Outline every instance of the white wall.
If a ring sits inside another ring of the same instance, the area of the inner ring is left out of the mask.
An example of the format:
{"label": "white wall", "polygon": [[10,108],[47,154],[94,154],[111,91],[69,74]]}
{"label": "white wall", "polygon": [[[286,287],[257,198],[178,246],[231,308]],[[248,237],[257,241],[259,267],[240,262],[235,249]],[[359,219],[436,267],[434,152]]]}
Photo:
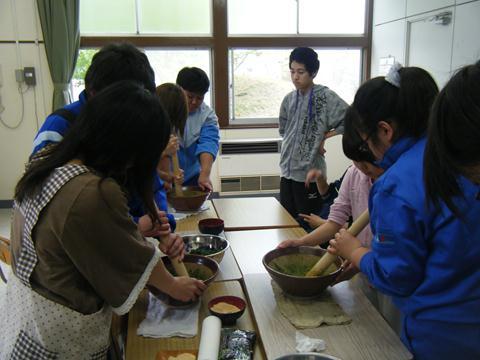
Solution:
{"label": "white wall", "polygon": [[[393,58],[406,66],[420,66],[429,71],[435,79],[441,88],[454,72],[461,66],[472,63],[480,59],[480,42],[477,37],[480,32],[480,1],[444,0],[374,0],[374,19],[372,53],[372,76],[382,75],[385,68],[381,66],[381,62],[388,58]],[[450,23],[441,24],[435,20],[435,16],[449,11],[452,15]]]}
{"label": "white wall", "polygon": [[[8,129],[4,124],[0,123],[0,200],[12,200],[14,187],[24,169],[25,164],[31,151],[33,139],[39,126],[50,111],[53,88],[50,77],[43,44],[37,42],[42,36],[34,0],[0,0],[0,59],[0,111],[4,106],[4,111],[0,113],[1,120],[11,126],[20,125],[15,129]],[[26,90],[26,86],[23,84],[24,95],[19,94],[18,85],[15,80],[14,69],[35,66],[37,82],[36,87]]]}
{"label": "white wall", "polygon": [[[341,136],[335,136],[335,137],[328,139],[325,146],[326,152],[327,175],[329,183],[341,177],[345,171],[347,167],[351,165],[351,161],[343,155]],[[270,138],[274,139],[279,137],[278,129],[266,128],[261,128],[259,129],[227,129],[221,130],[220,135],[222,139],[254,139],[259,138],[261,139]],[[218,176],[218,161],[213,167],[211,178],[216,192],[220,188],[220,180]]]}

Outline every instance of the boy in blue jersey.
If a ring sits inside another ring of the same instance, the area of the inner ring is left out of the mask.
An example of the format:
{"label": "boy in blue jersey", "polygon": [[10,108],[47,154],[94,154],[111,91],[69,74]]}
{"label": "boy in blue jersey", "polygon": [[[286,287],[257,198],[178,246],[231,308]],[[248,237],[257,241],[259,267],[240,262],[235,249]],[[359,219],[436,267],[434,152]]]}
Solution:
{"label": "boy in blue jersey", "polygon": [[[130,43],[113,43],[105,46],[94,56],[85,76],[85,90],[80,93],[79,100],[60,109],[48,116],[34,139],[32,156],[51,144],[55,144],[61,141],[73,122],[84,107],[88,99],[106,87],[118,81],[125,80],[132,80],[141,84],[150,92],[155,93],[155,77],[154,72],[149,63],[147,56]],[[166,229],[166,224],[157,224],[152,227],[152,223],[149,217],[144,215],[144,208],[139,199],[132,195],[129,203],[130,213],[144,236],[151,236],[158,235],[159,231]],[[155,200],[160,210],[167,210],[162,199],[162,195],[155,191]],[[172,230],[176,227],[174,217],[169,217],[169,225]],[[160,179],[155,178],[154,182],[156,190],[160,188],[159,183]],[[160,218],[164,221],[164,217]]]}
{"label": "boy in blue jersey", "polygon": [[117,81],[124,80],[133,80],[140,83],[151,92],[155,92],[155,82],[154,73],[145,54],[139,51],[135,46],[125,43],[119,44],[110,44],[103,47],[99,52],[95,54],[85,76],[85,90],[80,93],[79,100],[71,104],[65,106],[63,114],[58,114],[54,113],[47,117],[45,121],[35,137],[34,141],[32,155],[51,143],[57,143],[62,140],[66,132],[70,127],[68,116],[70,112],[70,121],[78,116],[88,99],[104,88]]}
{"label": "boy in blue jersey", "polygon": [[358,113],[345,121],[346,127],[353,124],[386,171],[374,185],[369,198],[370,222],[374,237],[371,250],[362,247],[358,240],[344,231],[340,231],[331,242],[330,251],[352,261],[369,279],[376,288],[392,297],[404,316],[402,340],[417,359],[480,359],[480,200],[480,149],[478,139],[480,135],[480,63],[463,69],[452,78],[435,101],[429,121],[427,139],[425,133],[431,104],[436,94],[436,86],[430,76],[422,69],[395,67],[385,78],[379,77],[368,81],[358,89],[352,108]]}
{"label": "boy in blue jersey", "polygon": [[184,133],[180,141],[180,147],[178,154],[180,166],[184,171],[184,185],[197,185],[204,190],[213,191],[213,186],[210,177],[211,169],[217,155],[219,147],[219,128],[217,116],[211,108],[203,102],[205,93],[209,90],[210,82],[205,72],[199,68],[193,67],[184,67],[177,75],[176,83],[184,90],[187,97],[189,114],[185,127]]}

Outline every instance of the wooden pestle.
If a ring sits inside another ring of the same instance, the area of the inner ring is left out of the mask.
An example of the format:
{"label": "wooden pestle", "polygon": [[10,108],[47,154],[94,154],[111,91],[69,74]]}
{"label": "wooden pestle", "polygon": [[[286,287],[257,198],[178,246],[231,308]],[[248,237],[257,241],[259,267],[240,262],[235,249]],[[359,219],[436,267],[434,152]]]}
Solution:
{"label": "wooden pestle", "polygon": [[[338,256],[326,252],[317,262],[305,275],[311,277],[321,275],[330,265],[334,263]],[[367,209],[354,221],[347,231],[354,236],[358,235],[365,227],[369,222],[369,213]]]}
{"label": "wooden pestle", "polygon": [[[189,277],[189,274],[184,263],[178,257],[176,258],[170,259],[175,272],[177,276],[184,276]],[[158,238],[162,243],[166,244],[168,241],[168,236],[164,237],[160,237]]]}
{"label": "wooden pestle", "polygon": [[[172,156],[173,173],[175,177],[180,176],[181,173],[179,165],[178,157],[176,151]],[[175,193],[177,197],[183,197],[183,193],[182,184],[180,183],[175,182]]]}

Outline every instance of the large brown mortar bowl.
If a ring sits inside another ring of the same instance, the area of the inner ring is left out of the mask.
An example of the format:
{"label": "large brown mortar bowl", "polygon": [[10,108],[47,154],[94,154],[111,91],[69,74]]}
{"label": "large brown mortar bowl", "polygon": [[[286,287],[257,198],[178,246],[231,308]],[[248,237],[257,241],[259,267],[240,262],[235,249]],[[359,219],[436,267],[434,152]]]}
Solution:
{"label": "large brown mortar bowl", "polygon": [[[208,286],[214,279],[218,273],[219,269],[218,263],[211,258],[199,255],[187,254],[184,257],[183,261],[191,278],[193,277],[203,281]],[[154,287],[146,285],[150,292],[170,307],[177,307],[179,308],[193,306],[198,300],[189,302],[183,302],[173,298]],[[171,259],[164,255],[161,259],[168,271],[174,274],[174,270],[172,264]],[[200,278],[199,275],[203,275]]]}
{"label": "large brown mortar bowl", "polygon": [[303,246],[301,247],[292,247],[279,249],[275,249],[264,255],[262,262],[266,269],[272,278],[284,292],[290,295],[298,297],[314,297],[320,295],[327,287],[333,283],[341,271],[341,261],[338,257],[335,263],[336,270],[326,275],[310,277],[289,275],[281,272],[277,270],[270,265],[273,260],[292,255],[313,255],[319,259],[327,251],[319,247],[309,247]]}
{"label": "large brown mortar bowl", "polygon": [[196,186],[183,186],[182,189],[183,195],[181,196],[177,195],[174,191],[170,191],[167,195],[167,200],[175,210],[180,211],[195,211],[199,209],[208,197],[210,193],[209,191],[203,191],[200,187]]}

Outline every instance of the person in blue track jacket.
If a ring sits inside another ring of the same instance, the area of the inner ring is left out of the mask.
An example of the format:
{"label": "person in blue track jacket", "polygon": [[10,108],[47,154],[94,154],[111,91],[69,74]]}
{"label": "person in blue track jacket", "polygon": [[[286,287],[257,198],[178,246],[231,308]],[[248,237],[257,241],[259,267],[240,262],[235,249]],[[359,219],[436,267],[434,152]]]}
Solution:
{"label": "person in blue track jacket", "polygon": [[[104,46],[94,56],[85,76],[85,90],[80,93],[78,101],[69,104],[62,108],[55,111],[48,116],[35,137],[31,157],[40,155],[40,151],[45,150],[50,145],[60,143],[88,101],[104,88],[116,82],[123,80],[132,80],[142,84],[147,91],[155,94],[155,75],[146,55],[130,43],[112,43]],[[153,236],[157,234],[159,229],[159,224],[153,226],[150,218],[145,215],[144,207],[140,198],[133,196],[129,200],[130,213],[133,219],[138,225],[140,231],[146,236]],[[165,201],[160,193],[155,192],[155,200],[158,207],[164,209]],[[167,215],[169,219],[171,230],[175,230],[175,222],[172,216]],[[160,179],[154,178],[154,185],[156,190],[161,188],[159,184]]]}
{"label": "person in blue track jacket", "polygon": [[428,125],[428,136],[424,137],[424,116],[428,113],[436,88],[432,80],[419,69],[395,67],[387,76],[370,80],[358,90],[352,107],[356,110],[357,117],[346,120],[346,126],[353,124],[386,171],[373,187],[370,197],[371,226],[374,236],[371,250],[361,247],[357,239],[342,230],[330,244],[330,251],[345,257],[357,265],[377,289],[392,296],[404,316],[402,340],[417,360],[430,359],[480,359],[480,161],[480,62],[462,69],[451,79],[435,100]]}
{"label": "person in blue track jacket", "polygon": [[197,185],[204,190],[213,191],[213,186],[210,177],[211,169],[217,155],[219,147],[219,130],[218,119],[213,109],[204,103],[204,96],[210,87],[210,82],[205,72],[199,68],[193,67],[185,67],[178,72],[176,82],[185,92],[188,101],[189,113],[183,135],[180,141],[180,148],[178,152],[179,163],[184,172],[184,185]]}

